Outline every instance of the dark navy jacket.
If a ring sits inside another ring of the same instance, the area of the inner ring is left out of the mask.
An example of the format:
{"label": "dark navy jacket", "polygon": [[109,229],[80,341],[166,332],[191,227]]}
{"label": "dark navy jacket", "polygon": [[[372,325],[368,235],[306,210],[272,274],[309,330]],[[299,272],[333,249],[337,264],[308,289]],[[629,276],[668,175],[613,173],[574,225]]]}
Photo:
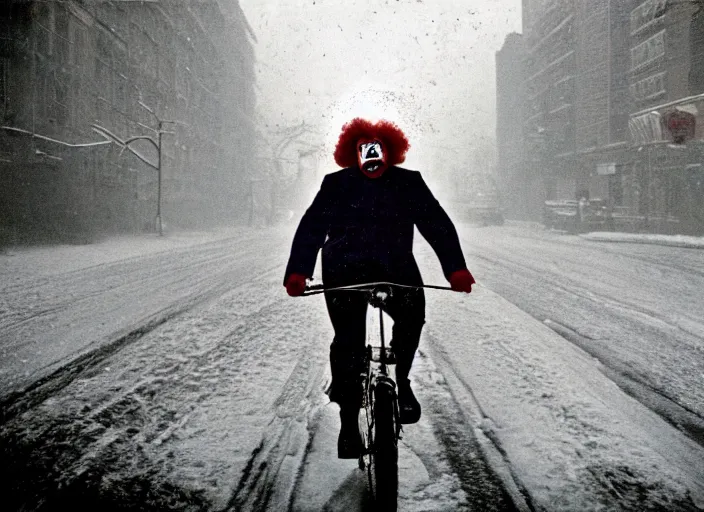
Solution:
{"label": "dark navy jacket", "polygon": [[301,220],[294,238],[284,281],[293,273],[312,276],[318,252],[322,247],[323,280],[326,286],[338,286],[373,281],[389,281],[404,284],[422,284],[421,275],[412,253],[414,224],[436,252],[446,278],[454,271],[466,268],[457,233],[453,223],[433,195],[418,172],[390,166],[380,178],[369,179],[356,167],[346,168],[326,176],[317,195]]}

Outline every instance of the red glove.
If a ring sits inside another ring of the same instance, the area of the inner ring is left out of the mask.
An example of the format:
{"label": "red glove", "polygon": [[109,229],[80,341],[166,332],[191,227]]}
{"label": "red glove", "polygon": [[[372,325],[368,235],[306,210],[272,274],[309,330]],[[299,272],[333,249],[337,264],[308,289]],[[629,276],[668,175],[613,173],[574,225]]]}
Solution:
{"label": "red glove", "polygon": [[475,281],[471,273],[466,269],[461,269],[463,270],[458,270],[452,273],[449,278],[450,283],[452,291],[471,293],[471,288]]}
{"label": "red glove", "polygon": [[302,296],[305,290],[307,277],[300,274],[293,273],[289,276],[285,284],[286,290],[289,295],[293,297]]}

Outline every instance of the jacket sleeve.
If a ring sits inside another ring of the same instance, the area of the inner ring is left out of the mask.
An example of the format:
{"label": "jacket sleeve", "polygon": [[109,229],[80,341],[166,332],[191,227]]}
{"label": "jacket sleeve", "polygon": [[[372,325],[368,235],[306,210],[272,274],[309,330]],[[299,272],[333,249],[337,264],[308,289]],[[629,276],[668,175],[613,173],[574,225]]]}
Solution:
{"label": "jacket sleeve", "polygon": [[467,268],[456,229],[450,218],[429,189],[419,172],[413,172],[413,196],[416,202],[414,206],[414,222],[422,236],[426,239],[435,252],[439,259],[444,273],[447,279],[455,271]]}
{"label": "jacket sleeve", "polygon": [[313,274],[318,253],[322,246],[328,233],[330,222],[330,207],[331,203],[330,190],[330,181],[329,176],[325,176],[320,189],[313,201],[301,219],[293,240],[291,251],[284,278],[284,286],[290,274],[298,273],[310,278]]}

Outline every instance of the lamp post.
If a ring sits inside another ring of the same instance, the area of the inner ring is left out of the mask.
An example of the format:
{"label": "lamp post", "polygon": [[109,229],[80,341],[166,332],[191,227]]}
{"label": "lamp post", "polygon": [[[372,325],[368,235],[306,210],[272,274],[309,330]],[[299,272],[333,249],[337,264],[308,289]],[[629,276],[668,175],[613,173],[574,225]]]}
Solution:
{"label": "lamp post", "polygon": [[158,227],[159,236],[163,236],[161,210],[162,174],[162,155],[163,121],[158,121],[158,131],[157,136],[158,140],[157,147],[157,167],[158,177],[157,208],[156,223]]}
{"label": "lamp post", "polygon": [[[180,121],[160,119],[153,110],[140,101],[138,104],[148,111],[157,120],[157,139],[144,135],[131,137],[125,140],[122,140],[107,129],[94,123],[92,126],[95,131],[108,138],[122,147],[130,151],[144,163],[157,171],[157,208],[155,224],[159,236],[163,236],[161,208],[162,196],[162,148],[163,134],[176,132],[166,131],[163,128],[166,123],[186,125]],[[141,140],[149,142],[155,149],[157,153],[157,160],[155,165],[130,146],[132,143]]]}

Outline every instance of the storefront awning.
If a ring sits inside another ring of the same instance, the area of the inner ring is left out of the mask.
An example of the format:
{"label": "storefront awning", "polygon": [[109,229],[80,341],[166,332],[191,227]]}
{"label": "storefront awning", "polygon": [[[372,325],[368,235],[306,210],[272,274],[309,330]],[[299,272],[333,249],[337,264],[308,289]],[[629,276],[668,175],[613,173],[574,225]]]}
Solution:
{"label": "storefront awning", "polygon": [[642,145],[671,140],[671,133],[665,128],[663,120],[670,114],[677,111],[691,114],[696,119],[696,128],[695,139],[702,139],[704,134],[703,126],[704,122],[704,93],[655,106],[649,109],[631,114],[629,121],[629,128],[632,145]]}

